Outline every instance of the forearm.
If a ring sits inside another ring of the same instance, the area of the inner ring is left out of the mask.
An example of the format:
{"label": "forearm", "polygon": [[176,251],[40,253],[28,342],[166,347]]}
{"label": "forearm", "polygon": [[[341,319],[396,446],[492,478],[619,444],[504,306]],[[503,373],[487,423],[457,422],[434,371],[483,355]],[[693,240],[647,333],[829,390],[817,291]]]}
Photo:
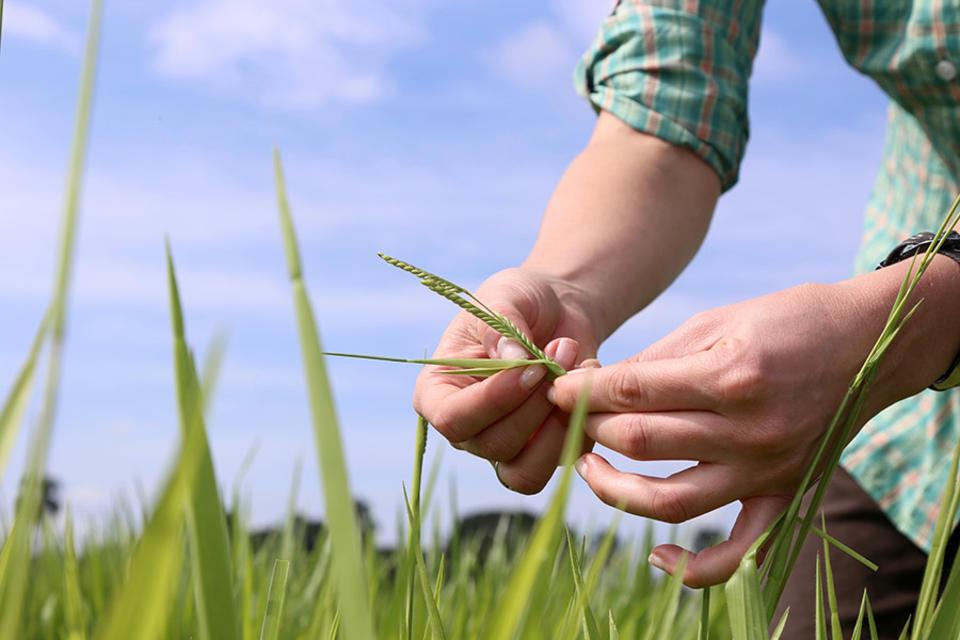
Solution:
{"label": "forearm", "polygon": [[658,296],[679,274],[696,253],[706,233],[720,190],[720,182],[714,171],[693,153],[636,131],[612,116],[602,113],[588,146],[571,164],[558,185],[546,211],[537,241],[523,266],[556,277],[570,285],[594,323],[601,340]]}

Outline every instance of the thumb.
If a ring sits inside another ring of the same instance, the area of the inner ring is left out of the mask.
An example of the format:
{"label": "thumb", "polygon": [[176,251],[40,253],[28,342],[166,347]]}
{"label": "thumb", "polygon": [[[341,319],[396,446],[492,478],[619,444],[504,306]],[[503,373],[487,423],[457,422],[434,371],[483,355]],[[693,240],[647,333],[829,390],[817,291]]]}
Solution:
{"label": "thumb", "polygon": [[789,504],[788,498],[773,496],[763,496],[743,499],[741,510],[728,540],[708,548],[698,553],[692,553],[676,545],[661,545],[653,549],[649,559],[651,564],[671,574],[675,571],[683,556],[687,554],[687,562],[684,572],[683,581],[688,587],[701,588],[725,582],[737,569],[741,560],[754,542],[779,516]]}

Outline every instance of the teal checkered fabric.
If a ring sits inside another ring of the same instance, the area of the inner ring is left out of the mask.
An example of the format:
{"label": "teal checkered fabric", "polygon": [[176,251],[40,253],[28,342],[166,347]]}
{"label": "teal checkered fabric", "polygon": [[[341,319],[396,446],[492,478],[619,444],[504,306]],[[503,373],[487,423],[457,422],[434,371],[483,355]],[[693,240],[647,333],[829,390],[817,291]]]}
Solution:
{"label": "teal checkered fabric", "polygon": [[[757,0],[622,0],[603,23],[598,37],[579,64],[575,74],[576,89],[598,110],[608,111],[635,128],[696,152],[718,173],[725,191],[735,185],[749,133],[747,103],[749,79],[758,44],[763,2]],[[855,272],[869,271],[898,243],[915,232],[936,229],[960,187],[960,0],[924,0],[889,2],[878,0],[820,0],[821,7],[850,66],[874,80],[891,99],[883,163],[868,205]],[[953,448],[960,433],[960,389],[941,393],[927,391],[892,406],[869,423],[846,449],[842,463],[883,509],[897,528],[928,551]]]}

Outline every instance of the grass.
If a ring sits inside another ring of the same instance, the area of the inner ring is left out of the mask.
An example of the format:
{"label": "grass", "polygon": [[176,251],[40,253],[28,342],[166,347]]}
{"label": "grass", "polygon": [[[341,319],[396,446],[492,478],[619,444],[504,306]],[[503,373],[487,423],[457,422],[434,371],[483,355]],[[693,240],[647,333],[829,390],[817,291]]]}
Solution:
{"label": "grass", "polygon": [[[223,355],[222,341],[213,347],[200,376],[189,346],[172,255],[168,250],[168,281],[180,443],[155,501],[138,511],[123,503],[77,547],[71,515],[59,531],[40,514],[41,482],[56,419],[57,402],[100,21],[100,4],[94,1],[84,63],[74,141],[70,159],[59,253],[51,301],[0,410],[0,466],[18,434],[36,379],[44,372],[39,416],[31,430],[21,498],[0,550],[0,638],[243,638],[527,638],[776,639],[790,623],[789,614],[774,623],[770,618],[802,544],[811,533],[820,537],[824,547],[817,568],[817,638],[840,638],[836,593],[843,588],[843,576],[833,575],[831,548],[870,563],[814,524],[825,483],[811,470],[787,512],[751,548],[726,586],[698,593],[684,589],[678,579],[655,575],[647,564],[652,538],[615,545],[615,527],[593,539],[572,534],[563,521],[573,473],[566,464],[548,507],[529,535],[516,535],[502,525],[490,544],[462,536],[454,526],[451,545],[445,550],[436,534],[428,544],[422,532],[434,481],[423,482],[423,462],[428,426],[419,418],[414,439],[414,473],[409,494],[403,489],[406,518],[398,524],[397,549],[376,550],[371,536],[360,535],[338,423],[317,324],[307,290],[278,152],[274,157],[277,198],[326,509],[327,528],[312,547],[294,517],[299,473],[295,473],[288,518],[282,530],[258,542],[250,536],[246,503],[238,480],[227,510],[206,438],[205,418]],[[919,640],[960,637],[960,568],[945,566],[945,548],[960,502],[960,486],[948,482],[917,609],[901,637]],[[915,308],[906,305],[933,254],[917,258],[878,341],[851,385],[817,454],[816,466],[827,479],[836,467],[840,448],[857,419],[877,366]],[[407,263],[384,256],[389,263],[414,275],[425,285],[526,347],[532,360],[499,362],[488,360],[439,363],[470,375],[492,375],[501,369],[551,361],[507,319],[489,309],[466,289]],[[864,592],[852,640],[878,637],[868,595]],[[585,411],[582,403],[572,417],[563,455],[568,464],[579,450]],[[945,218],[940,237],[960,221],[960,198]],[[804,489],[814,489],[812,507],[802,511],[799,499]],[[762,545],[770,545],[766,562],[759,568],[756,557]],[[952,459],[951,475],[957,478],[960,445]]]}

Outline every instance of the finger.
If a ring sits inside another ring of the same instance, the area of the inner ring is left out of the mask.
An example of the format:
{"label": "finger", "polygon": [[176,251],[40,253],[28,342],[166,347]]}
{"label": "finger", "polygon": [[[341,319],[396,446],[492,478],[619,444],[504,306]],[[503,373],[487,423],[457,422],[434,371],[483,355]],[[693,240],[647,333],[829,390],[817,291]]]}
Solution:
{"label": "finger", "polygon": [[414,399],[414,409],[451,442],[460,442],[467,440],[514,410],[530,397],[534,389],[526,386],[529,381],[522,376],[529,367],[502,371],[488,378],[478,381],[468,380],[458,376],[442,375],[442,369],[435,367],[425,367],[417,384]]}
{"label": "finger", "polygon": [[572,411],[582,390],[586,387],[589,412],[604,412],[695,410],[712,410],[718,406],[719,394],[716,389],[716,359],[710,351],[704,351],[682,358],[642,362],[625,362],[590,370],[577,370],[557,379],[549,396],[560,408],[568,412]]}
{"label": "finger", "polygon": [[521,494],[532,495],[542,490],[554,473],[561,455],[567,430],[568,415],[554,409],[516,457],[508,462],[502,462],[499,466],[499,476],[502,483],[512,490]]}
{"label": "finger", "polygon": [[735,572],[745,554],[760,535],[769,528],[789,504],[789,498],[776,496],[746,498],[742,502],[742,508],[728,540],[697,553],[692,553],[676,545],[662,545],[655,548],[649,558],[651,564],[673,575],[683,555],[688,555],[683,580],[686,585],[693,588],[700,588],[725,582]]}
{"label": "finger", "polygon": [[585,433],[598,443],[635,460],[692,460],[710,462],[716,461],[725,449],[724,443],[728,436],[727,422],[723,417],[711,412],[682,412],[644,413],[611,413],[589,414],[585,422]]}
{"label": "finger", "polygon": [[[546,376],[547,370],[541,364],[524,368],[505,370],[481,381],[465,376],[444,376],[442,367],[425,367],[418,378],[414,396],[414,408],[422,415],[443,435],[453,442],[460,442],[468,439],[514,410],[528,399],[533,391]],[[531,356],[521,344],[499,335],[495,357],[519,360],[527,359]],[[435,356],[451,355],[442,342]],[[481,348],[475,345],[468,350]],[[462,345],[457,351],[465,351]]]}
{"label": "finger", "polygon": [[[516,457],[532,435],[555,407],[546,399],[546,389],[542,386],[514,411],[485,429],[472,438],[461,443],[461,448],[481,457],[502,462],[508,461]],[[575,340],[568,338],[560,338],[549,343],[545,349],[546,356],[554,358],[563,368],[572,367],[578,355],[579,345]]]}
{"label": "finger", "polygon": [[583,455],[577,462],[577,472],[587,483],[600,500],[609,505],[637,515],[671,523],[680,523],[736,500],[738,492],[729,467],[717,464],[705,463],[683,470],[666,478],[660,478],[618,471],[603,458],[595,453]]}
{"label": "finger", "polygon": [[[559,464],[568,431],[569,416],[555,409],[530,439],[517,457],[510,461],[499,465],[499,478],[506,487],[521,494],[531,495],[539,492],[546,486]],[[581,453],[588,453],[593,447],[593,441],[585,436],[581,449]]]}

